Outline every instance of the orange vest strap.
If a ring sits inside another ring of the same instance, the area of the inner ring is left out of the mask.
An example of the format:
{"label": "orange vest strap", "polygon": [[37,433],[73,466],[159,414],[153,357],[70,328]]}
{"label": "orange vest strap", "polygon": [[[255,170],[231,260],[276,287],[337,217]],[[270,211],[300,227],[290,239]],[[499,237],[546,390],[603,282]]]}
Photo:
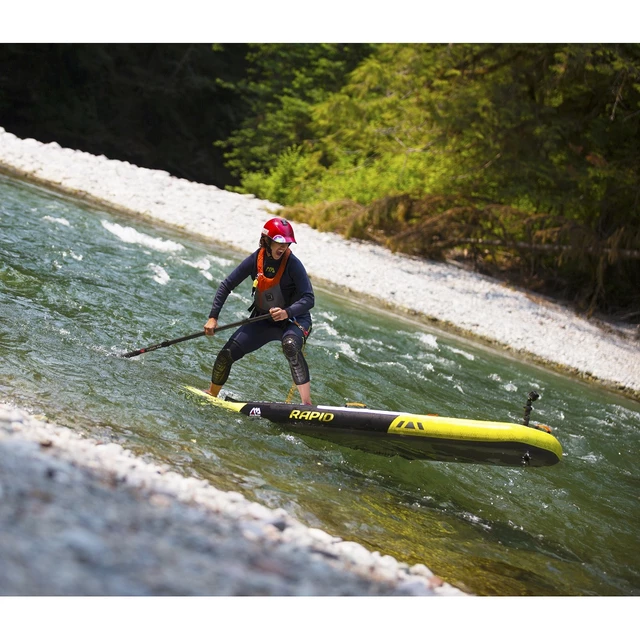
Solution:
{"label": "orange vest strap", "polygon": [[265,277],[263,271],[265,254],[266,250],[262,247],[258,253],[257,262],[257,271],[256,288],[260,291],[264,291],[274,286],[278,285],[286,267],[287,262],[291,253],[291,249],[287,248],[284,254],[277,272],[273,278]]}

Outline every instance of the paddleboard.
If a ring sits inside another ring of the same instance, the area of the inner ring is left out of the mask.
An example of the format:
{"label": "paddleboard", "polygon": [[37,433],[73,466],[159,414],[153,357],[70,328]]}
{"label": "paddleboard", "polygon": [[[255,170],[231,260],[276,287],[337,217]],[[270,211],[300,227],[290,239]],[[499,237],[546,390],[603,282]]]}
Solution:
{"label": "paddleboard", "polygon": [[313,406],[273,402],[252,402],[214,397],[202,390],[186,385],[185,390],[210,405],[241,414],[252,419],[265,419],[282,426],[292,432],[328,440],[344,446],[387,456],[397,455],[409,459],[422,459],[508,466],[524,466],[539,467],[557,464],[562,458],[562,447],[558,440],[544,428],[504,422],[443,417],[434,415],[377,410],[364,407],[317,405]]}

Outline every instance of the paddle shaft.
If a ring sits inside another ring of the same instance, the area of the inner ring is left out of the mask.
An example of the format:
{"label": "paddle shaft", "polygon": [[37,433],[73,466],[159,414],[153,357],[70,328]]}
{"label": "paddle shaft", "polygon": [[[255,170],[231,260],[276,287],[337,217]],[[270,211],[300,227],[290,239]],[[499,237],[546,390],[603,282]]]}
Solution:
{"label": "paddle shaft", "polygon": [[[121,357],[130,358],[181,342],[197,338],[205,335],[205,330],[197,333],[166,341],[144,348],[133,351],[121,355]],[[216,327],[215,332],[237,327],[270,318],[270,314],[262,314],[264,315],[257,316],[240,321]]]}

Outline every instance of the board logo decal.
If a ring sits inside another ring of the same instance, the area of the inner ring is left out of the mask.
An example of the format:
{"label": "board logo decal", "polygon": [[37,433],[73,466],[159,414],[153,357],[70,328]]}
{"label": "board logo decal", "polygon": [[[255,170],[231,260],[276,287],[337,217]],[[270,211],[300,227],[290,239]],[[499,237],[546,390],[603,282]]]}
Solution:
{"label": "board logo decal", "polygon": [[304,420],[311,421],[328,422],[334,419],[334,414],[329,412],[309,411],[292,410],[289,415],[289,419]]}
{"label": "board logo decal", "polygon": [[423,431],[426,429],[425,424],[414,416],[401,414],[394,419],[389,428],[389,431],[394,430],[402,430]]}
{"label": "board logo decal", "polygon": [[261,411],[260,407],[253,407],[250,411],[249,416],[260,417],[261,417]]}

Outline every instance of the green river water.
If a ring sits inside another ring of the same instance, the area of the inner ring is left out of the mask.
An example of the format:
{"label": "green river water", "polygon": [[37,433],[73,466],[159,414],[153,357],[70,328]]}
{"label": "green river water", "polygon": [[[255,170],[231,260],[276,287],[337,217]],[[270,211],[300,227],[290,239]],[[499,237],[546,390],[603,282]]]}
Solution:
{"label": "green river water", "polygon": [[[541,393],[531,418],[551,426],[564,448],[564,461],[550,468],[512,468],[388,458],[293,434],[274,425],[203,405],[182,392],[182,385],[207,386],[214,356],[228,334],[194,340],[131,359],[117,357],[123,352],[202,330],[218,283],[244,256],[166,227],[96,209],[33,186],[0,176],[0,398],[92,437],[112,441],[183,474],[206,479],[219,489],[236,491],[271,508],[282,507],[300,521],[410,564],[423,563],[452,585],[480,595],[640,595],[640,481],[636,456],[640,446],[640,405],[634,401],[529,364],[417,322],[377,311],[317,284],[313,333],[305,351],[311,368],[313,401],[326,405],[360,400],[372,408],[519,422],[529,390]],[[235,365],[225,391],[242,399],[284,401],[292,383],[279,345],[273,343]],[[219,320],[224,324],[245,318],[250,301],[249,282],[231,295]]]}

